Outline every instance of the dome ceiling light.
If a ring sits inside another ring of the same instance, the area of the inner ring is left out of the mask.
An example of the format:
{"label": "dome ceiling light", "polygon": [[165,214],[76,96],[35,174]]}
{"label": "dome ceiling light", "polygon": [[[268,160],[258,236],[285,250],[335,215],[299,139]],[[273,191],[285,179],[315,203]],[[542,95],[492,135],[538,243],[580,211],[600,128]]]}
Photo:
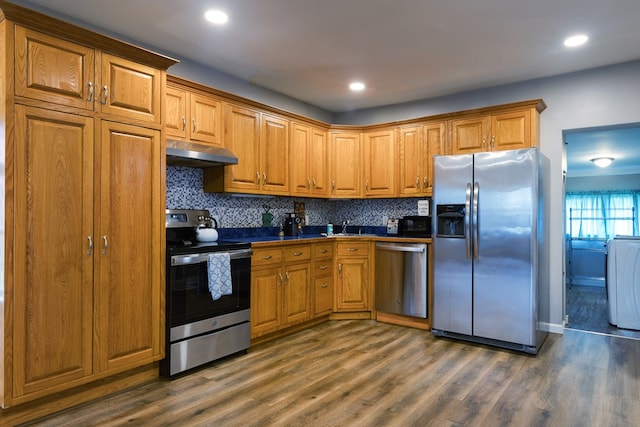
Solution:
{"label": "dome ceiling light", "polygon": [[575,35],[571,36],[564,40],[564,45],[567,47],[576,47],[580,46],[584,44],[588,41],[588,36],[587,36],[583,34],[577,34],[579,35]]}
{"label": "dome ceiling light", "polygon": [[607,167],[613,162],[614,158],[610,157],[597,157],[599,158],[594,158],[590,160],[597,166],[602,168]]}

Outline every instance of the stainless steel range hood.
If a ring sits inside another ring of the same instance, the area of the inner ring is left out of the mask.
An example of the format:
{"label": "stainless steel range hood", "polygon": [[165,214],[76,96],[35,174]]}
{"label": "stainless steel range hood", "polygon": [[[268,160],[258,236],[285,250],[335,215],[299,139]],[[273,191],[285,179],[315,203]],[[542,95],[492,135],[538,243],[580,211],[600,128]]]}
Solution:
{"label": "stainless steel range hood", "polygon": [[232,152],[227,149],[193,142],[174,140],[170,139],[166,141],[166,163],[170,165],[185,166],[203,168],[224,165],[238,164],[238,159]]}

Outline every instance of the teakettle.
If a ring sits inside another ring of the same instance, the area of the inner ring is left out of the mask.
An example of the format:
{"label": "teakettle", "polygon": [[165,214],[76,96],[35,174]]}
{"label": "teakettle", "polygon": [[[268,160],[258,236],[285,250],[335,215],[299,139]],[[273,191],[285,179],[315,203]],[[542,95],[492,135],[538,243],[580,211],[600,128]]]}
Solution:
{"label": "teakettle", "polygon": [[203,223],[198,226],[195,231],[196,235],[196,239],[201,242],[214,242],[218,240],[218,233],[217,229],[218,225],[215,218],[205,218],[209,221],[209,226],[213,221],[213,227],[207,226],[207,224]]}

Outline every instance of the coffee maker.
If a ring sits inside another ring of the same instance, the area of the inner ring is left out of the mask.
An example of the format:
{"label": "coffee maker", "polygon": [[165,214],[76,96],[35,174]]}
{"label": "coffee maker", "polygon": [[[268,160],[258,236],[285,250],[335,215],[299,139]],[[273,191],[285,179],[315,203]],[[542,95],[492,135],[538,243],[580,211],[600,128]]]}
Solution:
{"label": "coffee maker", "polygon": [[284,227],[284,232],[285,236],[298,236],[298,228],[301,224],[301,218],[296,217],[295,213],[286,213],[285,216]]}

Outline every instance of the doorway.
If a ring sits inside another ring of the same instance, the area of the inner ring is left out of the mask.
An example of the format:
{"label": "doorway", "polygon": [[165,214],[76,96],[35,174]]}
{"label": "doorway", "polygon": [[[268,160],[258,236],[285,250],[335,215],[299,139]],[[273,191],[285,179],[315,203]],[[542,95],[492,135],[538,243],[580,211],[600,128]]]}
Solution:
{"label": "doorway", "polygon": [[[640,195],[640,122],[612,126],[565,130],[563,134],[566,161],[565,200],[565,293],[567,328],[640,339],[640,331],[615,327],[609,323],[607,272],[607,241],[616,235],[638,235],[638,206]],[[598,167],[593,160],[600,157],[614,159],[608,167]]]}

